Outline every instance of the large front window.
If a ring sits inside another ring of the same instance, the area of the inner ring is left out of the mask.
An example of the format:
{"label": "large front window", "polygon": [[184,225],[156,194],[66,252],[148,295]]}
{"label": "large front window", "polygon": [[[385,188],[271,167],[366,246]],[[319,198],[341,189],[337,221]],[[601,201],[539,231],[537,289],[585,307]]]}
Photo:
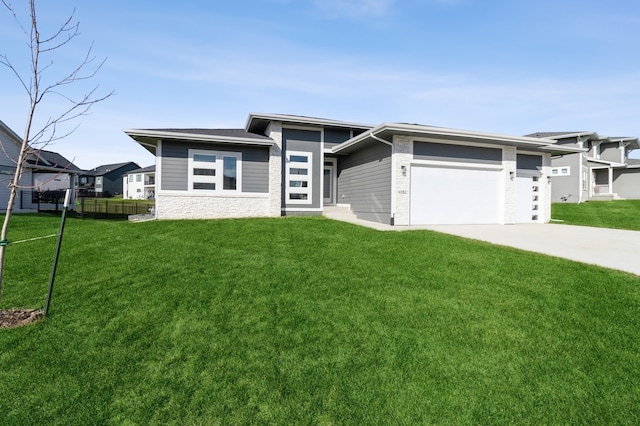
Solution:
{"label": "large front window", "polygon": [[304,152],[288,151],[286,157],[286,204],[312,204],[312,153]]}
{"label": "large front window", "polygon": [[237,152],[232,152],[201,150],[189,150],[189,191],[196,192],[235,192],[240,190],[241,162],[241,153]]}

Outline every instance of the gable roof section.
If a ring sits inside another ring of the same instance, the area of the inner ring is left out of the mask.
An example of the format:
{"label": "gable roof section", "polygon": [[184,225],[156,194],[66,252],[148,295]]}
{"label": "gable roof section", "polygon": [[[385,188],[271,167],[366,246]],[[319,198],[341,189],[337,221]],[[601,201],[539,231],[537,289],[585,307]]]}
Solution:
{"label": "gable roof section", "polygon": [[122,162],[124,163],[119,163],[103,165],[99,166],[87,171],[84,171],[83,175],[96,176],[103,176],[107,174],[122,168],[131,164],[135,164],[138,169],[140,167],[136,163],[132,162]]}
{"label": "gable roof section", "polygon": [[71,172],[77,172],[82,171],[77,166],[60,154],[55,152],[43,150],[39,150],[34,153],[34,157],[28,160],[28,163],[36,168],[49,168]]}
{"label": "gable roof section", "polygon": [[372,128],[373,126],[365,124],[313,117],[302,116],[298,115],[276,114],[250,113],[245,126],[245,130],[252,133],[260,134],[264,134],[270,122],[279,122],[296,125],[303,125],[326,127],[367,130]]}
{"label": "gable roof section", "polygon": [[6,134],[17,143],[20,144],[22,140],[19,135],[18,135],[9,127],[3,122],[0,119],[0,130],[4,132]]}
{"label": "gable roof section", "polygon": [[124,132],[149,151],[155,155],[158,142],[164,139],[176,141],[191,141],[211,143],[220,143],[246,145],[271,146],[275,143],[273,140],[265,136],[248,132],[243,129],[173,129],[125,129]]}
{"label": "gable roof section", "polygon": [[552,139],[562,139],[582,137],[589,137],[594,139],[598,139],[600,138],[596,132],[584,131],[566,131],[564,132],[537,132],[530,134],[524,136],[527,137],[543,138]]}
{"label": "gable roof section", "polygon": [[419,138],[432,138],[442,141],[447,141],[469,143],[486,143],[512,146],[533,151],[548,152],[555,155],[586,151],[584,149],[557,145],[554,139],[514,136],[446,128],[414,124],[398,123],[384,123],[376,127],[334,147],[332,152],[346,154],[360,148],[360,144],[365,144],[374,141],[389,143],[394,135],[404,135]]}
{"label": "gable roof section", "polygon": [[147,173],[151,173],[155,172],[156,167],[154,165],[143,168],[135,169],[127,172],[127,175],[134,174]]}
{"label": "gable roof section", "polygon": [[626,142],[628,149],[632,150],[640,148],[640,144],[638,138],[621,136],[612,137],[608,136],[601,136],[596,132],[581,131],[583,132],[538,132],[527,135],[527,137],[550,138],[560,141],[565,139],[585,137],[584,141],[592,140],[590,141],[611,142]]}

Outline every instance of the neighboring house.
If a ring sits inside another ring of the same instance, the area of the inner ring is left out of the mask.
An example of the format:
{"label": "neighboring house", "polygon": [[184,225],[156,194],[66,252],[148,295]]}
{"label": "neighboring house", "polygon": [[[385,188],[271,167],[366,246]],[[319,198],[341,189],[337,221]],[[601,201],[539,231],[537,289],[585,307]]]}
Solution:
{"label": "neighboring house", "polygon": [[600,136],[595,132],[539,132],[527,136],[556,139],[558,145],[582,149],[582,152],[552,157],[552,202],[582,202],[592,200],[633,199],[640,199],[640,161],[629,159],[629,154],[632,150],[640,148],[638,138],[630,137],[606,137]]}
{"label": "neighboring house", "polygon": [[32,169],[33,181],[33,187],[35,191],[43,192],[48,191],[60,191],[68,189],[74,189],[77,177],[82,171],[70,161],[61,155],[51,151],[41,150],[32,158],[28,159],[28,166]]}
{"label": "neighboring house", "polygon": [[551,157],[581,151],[576,147],[559,145],[550,139],[501,135],[412,124],[386,123],[375,126],[309,117],[274,114],[250,114],[244,129],[168,129],[124,130],[127,134],[156,156],[156,215],[158,219],[250,217],[313,214],[321,214],[329,205],[347,206],[358,218],[392,225],[545,223],[550,220],[551,192]]}
{"label": "neighboring house", "polygon": [[[58,153],[44,150],[37,150],[27,158],[14,206],[14,212],[38,210],[38,205],[32,196],[33,191],[61,191],[70,188],[73,195],[76,177],[79,172],[78,168]],[[22,139],[0,120],[0,211],[6,211],[10,191],[9,187],[16,169],[16,163],[20,150]]]}
{"label": "neighboring house", "polygon": [[155,196],[155,166],[151,166],[149,167],[133,170],[127,173],[123,178],[123,198],[128,199],[153,199]]}
{"label": "neighboring house", "polygon": [[93,169],[82,172],[79,177],[79,183],[78,187],[80,195],[83,196],[109,197],[122,194],[123,192],[123,176],[132,170],[139,169],[139,165],[133,162],[125,162],[123,163],[111,164],[99,166]]}

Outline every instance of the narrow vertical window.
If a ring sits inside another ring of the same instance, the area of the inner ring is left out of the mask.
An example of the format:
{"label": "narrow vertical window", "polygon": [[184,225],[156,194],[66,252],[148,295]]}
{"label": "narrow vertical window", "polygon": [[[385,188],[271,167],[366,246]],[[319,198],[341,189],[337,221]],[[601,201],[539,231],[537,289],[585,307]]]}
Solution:
{"label": "narrow vertical window", "polygon": [[312,184],[313,180],[312,169],[313,169],[312,152],[288,151],[286,155],[286,191],[285,195],[287,204],[311,204],[313,191]]}
{"label": "narrow vertical window", "polygon": [[237,190],[237,157],[233,156],[223,156],[224,169],[223,174],[224,174],[223,187],[224,190]]}

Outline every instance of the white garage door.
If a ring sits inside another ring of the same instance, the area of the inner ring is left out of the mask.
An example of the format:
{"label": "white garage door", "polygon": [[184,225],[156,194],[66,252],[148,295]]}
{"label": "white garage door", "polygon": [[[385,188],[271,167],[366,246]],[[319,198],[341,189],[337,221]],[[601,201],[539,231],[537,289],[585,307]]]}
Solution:
{"label": "white garage door", "polygon": [[411,169],[410,202],[410,224],[415,225],[438,224],[495,224],[503,222],[503,212],[501,174],[500,170],[453,168],[414,165]]}
{"label": "white garage door", "polygon": [[540,178],[539,174],[533,174],[525,172],[518,172],[516,180],[516,223],[528,223],[540,221],[540,187],[539,182]]}

